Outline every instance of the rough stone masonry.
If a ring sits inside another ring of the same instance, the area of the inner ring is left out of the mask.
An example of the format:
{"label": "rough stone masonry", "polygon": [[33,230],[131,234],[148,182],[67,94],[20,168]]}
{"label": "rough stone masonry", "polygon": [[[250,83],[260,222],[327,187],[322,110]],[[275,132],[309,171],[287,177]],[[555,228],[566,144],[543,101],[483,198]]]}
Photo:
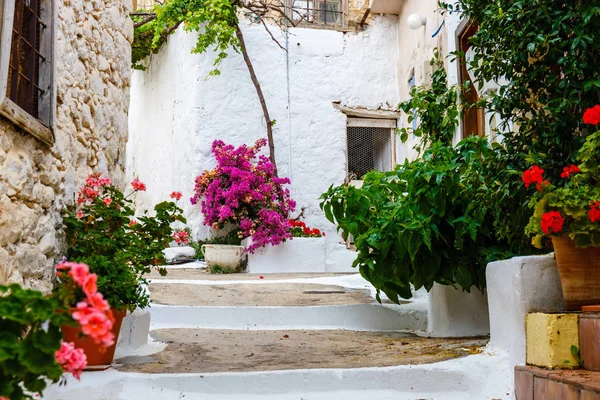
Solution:
{"label": "rough stone masonry", "polygon": [[73,204],[77,189],[89,173],[100,170],[120,185],[124,183],[125,147],[127,137],[127,114],[129,102],[131,44],[133,37],[133,27],[129,15],[132,7],[131,0],[55,0],[55,74],[56,94],[55,145],[51,148],[0,116],[0,284],[16,282],[28,287],[47,291],[51,289],[52,267],[65,252],[65,244],[61,214],[65,206]]}

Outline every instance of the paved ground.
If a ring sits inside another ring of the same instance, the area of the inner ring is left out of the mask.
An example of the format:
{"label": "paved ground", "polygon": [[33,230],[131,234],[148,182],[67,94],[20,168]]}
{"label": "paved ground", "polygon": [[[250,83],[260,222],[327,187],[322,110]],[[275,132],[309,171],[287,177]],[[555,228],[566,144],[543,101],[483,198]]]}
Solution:
{"label": "paved ground", "polygon": [[255,274],[247,273],[225,274],[212,274],[205,269],[193,268],[170,268],[167,275],[163,277],[156,271],[153,270],[148,276],[152,280],[166,279],[189,280],[213,280],[217,281],[222,280],[270,280],[301,279],[325,277],[331,277],[348,275],[352,275],[355,273],[292,273],[270,274]]}
{"label": "paved ground", "polygon": [[352,289],[338,286],[315,284],[291,283],[249,284],[221,285],[217,284],[211,285],[154,283],[150,285],[151,299],[154,303],[167,305],[186,306],[311,306],[334,305],[370,304],[375,301],[370,295],[369,289]]}
{"label": "paved ground", "polygon": [[164,329],[151,332],[156,340],[168,343],[167,349],[151,356],[128,357],[117,361],[119,371],[150,373],[202,373],[235,371],[239,372],[323,368],[351,368],[427,364],[478,353],[481,347],[487,343],[487,339],[445,339],[417,337],[409,334],[384,332],[324,331],[291,330],[273,331],[209,330],[203,329]]}

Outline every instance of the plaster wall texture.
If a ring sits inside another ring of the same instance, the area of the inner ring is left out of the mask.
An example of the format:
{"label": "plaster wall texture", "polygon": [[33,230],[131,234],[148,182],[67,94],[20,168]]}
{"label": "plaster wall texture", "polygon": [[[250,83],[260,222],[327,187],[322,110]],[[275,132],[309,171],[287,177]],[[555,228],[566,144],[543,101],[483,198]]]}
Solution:
{"label": "plaster wall texture", "polygon": [[458,337],[487,335],[490,331],[490,327],[487,295],[479,290],[473,287],[470,293],[453,287],[453,286],[435,284],[430,292],[430,298],[428,312],[428,331],[432,336],[445,337]]}
{"label": "plaster wall texture", "polygon": [[133,35],[133,27],[128,15],[131,8],[130,0],[66,0],[55,2],[55,75],[56,95],[55,144],[50,148],[0,116],[0,284],[13,283],[46,291],[51,289],[52,267],[64,253],[64,239],[61,230],[61,213],[65,205],[73,203],[77,189],[90,172],[99,171],[106,173],[117,183],[123,182],[125,169],[124,149],[127,138],[127,113],[129,102],[130,70],[130,45]]}
{"label": "plaster wall texture", "polygon": [[[319,207],[319,197],[330,185],[343,183],[346,173],[346,116],[332,106],[332,101],[340,101],[341,105],[390,108],[398,104],[398,92],[396,67],[398,55],[396,16],[376,17],[365,31],[357,33],[345,33],[333,30],[298,28],[289,30],[289,51],[287,55],[270,38],[261,26],[244,24],[242,28],[250,56],[263,89],[272,119],[277,120],[274,130],[277,163],[280,175],[290,177],[292,197],[305,209],[306,223],[327,232],[327,262],[333,266],[352,263],[355,253],[346,250],[332,224],[328,223]],[[255,91],[241,55],[232,52],[220,67],[221,76],[208,77],[213,67],[214,54],[192,55],[190,51],[197,37],[179,30],[170,38],[166,47],[150,59],[147,71],[135,71],[132,80],[127,169],[129,177],[138,177],[147,184],[149,190],[138,197],[138,205],[145,209],[166,198],[173,189],[184,192],[183,208],[195,238],[207,237],[210,231],[203,225],[199,206],[192,207],[187,199],[191,196],[195,177],[216,164],[210,150],[215,138],[237,145],[251,143],[266,135],[265,123]],[[280,42],[285,43],[285,33],[274,30]]]}
{"label": "plaster wall texture", "polygon": [[[275,247],[271,246],[261,249],[257,249],[254,254],[248,254],[248,272],[253,273],[315,272],[326,272],[326,238],[295,238]],[[246,247],[251,244],[250,238],[243,240],[242,245]],[[354,272],[350,265],[348,265],[348,272]]]}
{"label": "plaster wall texture", "polygon": [[489,264],[486,270],[487,288],[490,317],[490,348],[508,353],[510,359],[513,365],[524,365],[526,361],[526,317],[529,312],[555,312],[563,309],[563,299],[561,286],[555,259],[553,254],[543,256],[537,256],[517,257],[507,260],[493,262]]}

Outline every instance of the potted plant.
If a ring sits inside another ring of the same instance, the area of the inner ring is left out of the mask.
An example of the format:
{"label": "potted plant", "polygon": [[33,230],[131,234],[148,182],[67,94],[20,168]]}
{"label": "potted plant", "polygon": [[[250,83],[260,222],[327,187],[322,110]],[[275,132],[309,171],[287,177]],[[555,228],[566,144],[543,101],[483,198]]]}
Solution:
{"label": "potted plant", "polygon": [[[63,262],[56,267],[63,282],[51,295],[47,296],[36,290],[23,289],[18,285],[0,286],[0,366],[0,399],[32,399],[40,396],[49,382],[54,383],[61,381],[66,384],[63,374],[68,371],[78,380],[87,363],[87,358],[83,350],[75,348],[73,344],[62,339],[61,330],[62,326],[70,326],[79,329],[101,348],[105,348],[113,343],[115,339],[111,332],[114,321],[111,311],[96,286],[97,276],[90,273],[87,265]],[[77,304],[76,312],[70,313],[69,301],[80,291],[83,295],[82,301]]]}
{"label": "potted plant", "polygon": [[[145,288],[147,281],[144,277],[154,267],[165,265],[163,251],[173,239],[173,231],[171,224],[177,221],[185,222],[180,208],[173,202],[164,201],[155,206],[153,215],[144,214],[136,218],[130,196],[136,192],[146,190],[145,185],[137,179],[131,182],[133,190],[127,197],[111,183],[110,179],[98,173],[89,176],[78,194],[77,207],[73,210],[68,211],[64,219],[66,228],[69,259],[89,265],[90,271],[99,275],[97,287],[103,293],[115,315],[114,334],[118,335],[121,323],[127,312],[148,306],[149,302],[149,295]],[[73,340],[76,346],[85,349],[90,365],[109,365],[112,361],[117,342],[106,351],[91,355],[97,347],[87,339],[78,340],[78,333],[67,328],[64,335]],[[80,297],[73,299],[71,306],[77,304],[81,297],[81,292]],[[158,268],[161,275],[166,275],[166,268]]]}
{"label": "potted plant", "polygon": [[[541,249],[545,244],[545,239],[550,238],[555,252],[565,303],[566,310],[579,310],[582,306],[600,303],[600,177],[599,173],[600,153],[600,130],[587,137],[585,142],[576,157],[577,163],[565,167],[561,175],[561,180],[554,184],[544,178],[544,170],[535,165],[523,173],[523,181],[527,187],[535,185],[537,191],[530,203],[535,210],[525,231],[533,237],[532,244]],[[600,106],[595,106],[584,113],[584,122],[595,125],[600,124]]]}
{"label": "potted plant", "polygon": [[[276,247],[269,247],[258,249],[253,253],[248,255],[248,270],[252,273],[282,273],[287,272],[291,273],[304,272],[325,272],[326,260],[326,242],[324,239],[325,233],[317,228],[311,228],[304,222],[297,219],[289,219],[291,237],[282,244]],[[248,247],[251,243],[249,237],[241,243]]]}
{"label": "potted plant", "polygon": [[[291,199],[289,190],[283,186],[290,183],[289,178],[279,178],[275,175],[273,165],[266,156],[259,155],[260,150],[266,145],[266,139],[260,139],[252,146],[243,145],[237,148],[218,140],[213,142],[212,151],[218,164],[213,170],[205,171],[196,178],[194,195],[191,199],[192,204],[200,203],[204,219],[204,224],[208,225],[220,234],[236,235],[240,241],[247,237],[252,237],[252,241],[245,250],[250,253],[267,245],[278,245],[291,237],[288,215],[295,209],[295,202]],[[203,246],[202,251],[208,266],[218,265],[236,268],[243,253],[243,246],[210,244]]]}

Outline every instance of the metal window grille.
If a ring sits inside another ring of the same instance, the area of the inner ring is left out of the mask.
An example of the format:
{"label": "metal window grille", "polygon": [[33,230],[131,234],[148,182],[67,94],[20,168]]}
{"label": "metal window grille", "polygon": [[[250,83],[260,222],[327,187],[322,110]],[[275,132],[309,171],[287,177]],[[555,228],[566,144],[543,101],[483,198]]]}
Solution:
{"label": "metal window grille", "polygon": [[347,127],[347,146],[348,168],[348,180],[359,180],[368,172],[373,170],[380,171],[390,171],[393,167],[393,147],[391,130],[387,128],[363,127]]}
{"label": "metal window grille", "polygon": [[345,16],[343,5],[343,0],[291,0],[291,17],[296,21],[303,21],[327,25],[344,26]]}
{"label": "metal window grille", "polygon": [[15,8],[13,24],[11,50],[9,65],[7,96],[26,112],[36,118],[40,118],[40,99],[50,90],[40,87],[40,70],[41,64],[50,62],[49,54],[41,54],[41,48],[42,36],[48,27],[46,23],[41,19],[42,7],[41,0],[15,0]]}

